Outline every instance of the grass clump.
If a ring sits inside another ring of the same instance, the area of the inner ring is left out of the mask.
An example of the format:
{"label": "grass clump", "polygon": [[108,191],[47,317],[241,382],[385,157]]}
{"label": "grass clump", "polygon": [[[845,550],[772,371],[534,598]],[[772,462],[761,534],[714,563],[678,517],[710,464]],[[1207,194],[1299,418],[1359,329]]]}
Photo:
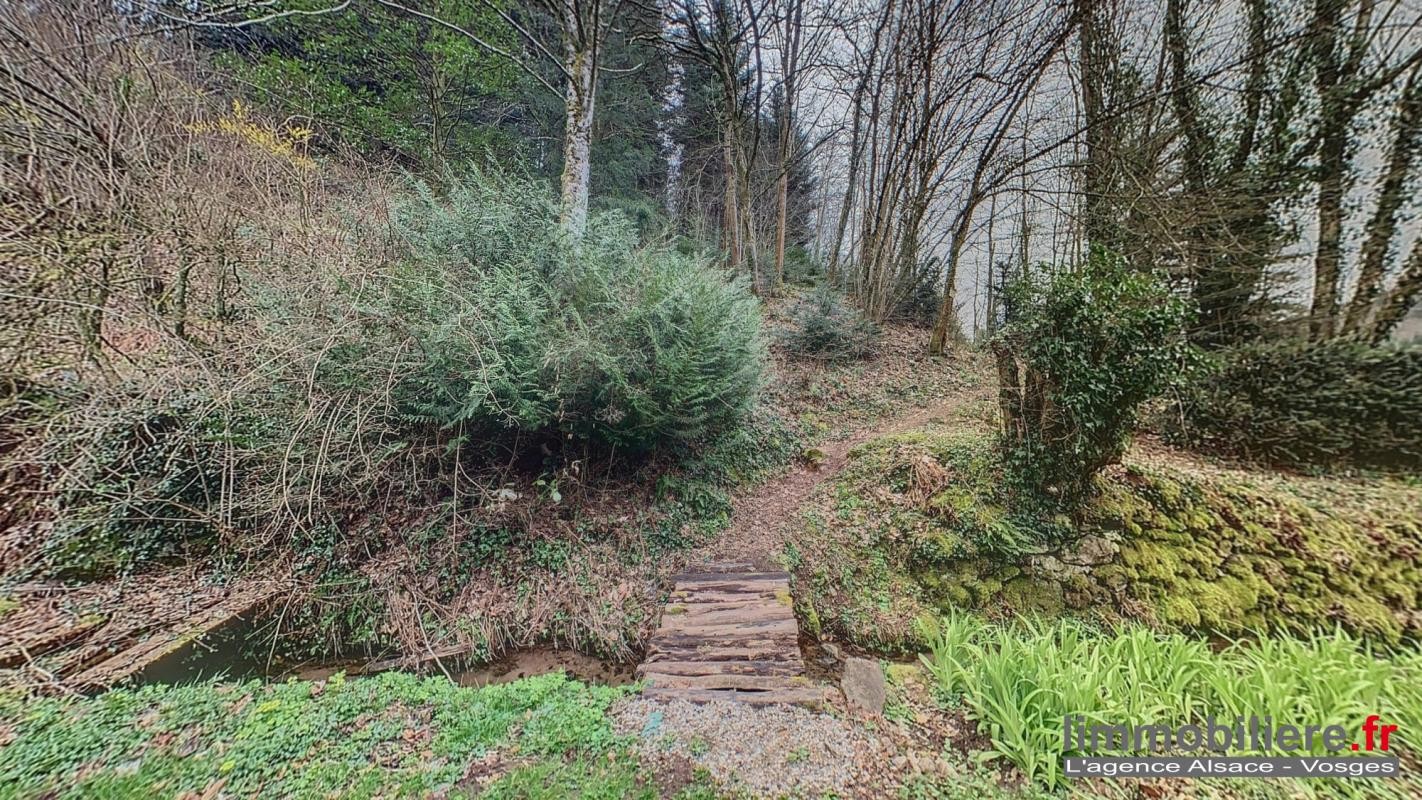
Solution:
{"label": "grass clump", "polygon": [[[14,736],[0,752],[0,772],[6,776],[6,796],[147,798],[198,795],[217,785],[226,796],[312,798],[339,796],[423,797],[438,794],[468,798],[478,789],[463,782],[470,761],[495,754],[508,757],[507,774],[489,786],[490,797],[528,796],[529,775],[576,773],[605,777],[613,773],[626,786],[633,767],[606,714],[610,704],[626,690],[583,685],[556,673],[478,689],[457,686],[444,679],[390,673],[348,682],[338,676],[322,683],[154,685],[132,690],[115,690],[90,699],[9,699],[0,709],[0,720]],[[572,792],[544,796],[580,796]]]}
{"label": "grass clump", "polygon": [[[1338,725],[1354,731],[1366,716],[1376,714],[1405,731],[1422,724],[1422,654],[1412,648],[1384,659],[1375,657],[1363,642],[1341,631],[1305,638],[1264,638],[1215,650],[1206,643],[1177,634],[1160,634],[1138,626],[1107,633],[1072,620],[1039,621],[1007,625],[987,624],[972,616],[957,614],[924,624],[930,651],[922,658],[944,696],[961,702],[991,741],[990,757],[1012,763],[1030,780],[1054,788],[1065,784],[1060,769],[1063,756],[1077,753],[1063,748],[1063,718],[1077,714],[1096,724],[1164,724],[1173,728],[1215,717],[1229,725],[1237,717],[1271,717],[1276,723]],[[1360,788],[1347,781],[1327,781],[1330,792]]]}

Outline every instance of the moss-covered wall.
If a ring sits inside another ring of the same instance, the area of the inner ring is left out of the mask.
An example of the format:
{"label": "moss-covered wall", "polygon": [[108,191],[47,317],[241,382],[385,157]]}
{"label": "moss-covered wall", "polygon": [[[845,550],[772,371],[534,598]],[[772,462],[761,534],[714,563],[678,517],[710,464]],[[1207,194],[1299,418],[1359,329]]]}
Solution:
{"label": "moss-covered wall", "polygon": [[[1093,569],[1090,576],[1143,615],[1166,626],[1231,634],[1278,627],[1300,632],[1338,626],[1387,642],[1422,635],[1422,615],[1418,611],[1419,588],[1422,584],[1422,501],[1412,507],[1380,499],[1369,507],[1338,507],[1281,492],[1235,484],[1220,478],[1199,480],[1168,471],[1131,468],[1115,479],[1103,481],[1103,493],[1089,511],[1083,525],[1119,537],[1119,557]],[[1416,494],[1400,489],[1401,501]]]}
{"label": "moss-covered wall", "polygon": [[982,435],[929,430],[887,437],[857,448],[850,463],[809,515],[804,535],[792,554],[801,601],[827,633],[875,650],[902,651],[918,647],[910,617],[930,609],[954,606],[994,613],[1079,613],[1107,619],[1138,619],[1166,628],[1233,637],[1268,629],[1309,632],[1342,627],[1384,644],[1422,636],[1422,490],[1396,481],[1342,481],[1229,471],[1171,458],[1132,461],[1099,480],[1099,495],[1073,519],[1020,505],[1006,489],[992,449]]}

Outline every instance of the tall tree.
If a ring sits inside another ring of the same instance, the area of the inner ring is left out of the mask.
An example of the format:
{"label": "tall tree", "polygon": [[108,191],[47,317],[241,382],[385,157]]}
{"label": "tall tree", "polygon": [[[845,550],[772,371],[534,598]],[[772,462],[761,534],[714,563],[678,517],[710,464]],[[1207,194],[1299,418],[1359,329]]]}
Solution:
{"label": "tall tree", "polygon": [[1316,0],[1308,31],[1308,48],[1319,107],[1317,119],[1317,242],[1313,262],[1313,293],[1310,317],[1310,334],[1316,341],[1339,333],[1343,279],[1343,242],[1346,196],[1356,182],[1357,170],[1353,162],[1358,152],[1360,117],[1379,93],[1389,89],[1398,78],[1422,62],[1422,46],[1415,42],[1416,14],[1408,24],[1414,33],[1413,42],[1387,43],[1395,13],[1407,14],[1406,5],[1399,0],[1380,10],[1378,0]]}
{"label": "tall tree", "polygon": [[758,155],[763,74],[759,57],[768,0],[676,0],[668,43],[675,52],[704,66],[710,72],[715,88],[722,166],[725,173],[722,234],[729,265],[737,269],[749,262],[753,287],[758,291],[762,288],[755,226],[752,219],[751,168]]}

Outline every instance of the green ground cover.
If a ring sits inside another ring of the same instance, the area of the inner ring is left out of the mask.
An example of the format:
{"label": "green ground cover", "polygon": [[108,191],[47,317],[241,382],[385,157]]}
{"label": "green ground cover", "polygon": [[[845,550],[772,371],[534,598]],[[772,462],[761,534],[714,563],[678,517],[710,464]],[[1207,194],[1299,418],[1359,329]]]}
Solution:
{"label": "green ground cover", "polygon": [[442,677],[422,678],[399,672],[364,679],[233,684],[213,683],[114,690],[89,699],[5,697],[0,709],[0,798],[78,798],[227,797],[346,798],[377,797],[597,798],[656,797],[659,792],[613,729],[606,712],[627,689],[584,685],[556,673],[483,688],[459,687]]}

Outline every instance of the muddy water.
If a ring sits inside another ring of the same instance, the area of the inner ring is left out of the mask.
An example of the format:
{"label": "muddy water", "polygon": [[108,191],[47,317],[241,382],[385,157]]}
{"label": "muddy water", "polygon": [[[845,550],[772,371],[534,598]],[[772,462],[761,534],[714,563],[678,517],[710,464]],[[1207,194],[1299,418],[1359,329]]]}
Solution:
{"label": "muddy water", "polygon": [[187,683],[213,679],[242,680],[267,677],[276,671],[265,660],[246,645],[251,639],[257,623],[252,618],[239,616],[230,620],[201,638],[192,641],[149,664],[126,680],[135,685]]}
{"label": "muddy water", "polygon": [[[323,680],[341,671],[352,677],[362,674],[368,661],[363,659],[297,664],[268,661],[260,645],[253,647],[250,643],[262,641],[260,635],[256,635],[259,622],[239,617],[149,665],[130,679],[133,684],[179,684],[211,679],[234,680],[298,678],[304,680]],[[474,666],[448,661],[444,664],[446,672],[460,685],[474,687],[511,682],[526,677],[561,671],[582,682],[624,686],[634,680],[633,666],[614,663],[576,652],[545,647],[534,647],[510,653],[489,664]],[[440,674],[439,668],[431,664],[430,673]]]}
{"label": "muddy water", "polygon": [[542,647],[517,651],[491,664],[452,675],[459,684],[465,686],[481,686],[511,682],[526,677],[561,671],[583,682],[610,685],[625,685],[634,681],[634,666],[627,664],[617,664],[576,652]]}

